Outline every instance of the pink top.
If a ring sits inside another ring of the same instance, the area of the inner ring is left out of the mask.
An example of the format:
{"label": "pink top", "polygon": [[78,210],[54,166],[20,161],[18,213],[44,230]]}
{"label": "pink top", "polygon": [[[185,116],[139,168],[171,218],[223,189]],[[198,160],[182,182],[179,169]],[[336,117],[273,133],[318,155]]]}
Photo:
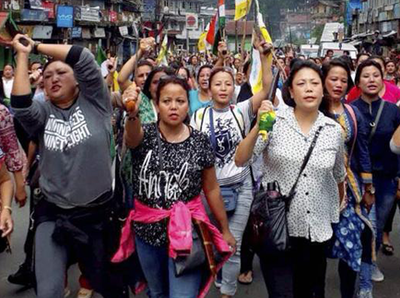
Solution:
{"label": "pink top", "polygon": [[[384,81],[385,87],[386,89],[384,94],[382,97],[383,100],[396,104],[400,99],[400,89],[395,85],[385,80]],[[351,103],[353,101],[357,100],[361,95],[361,89],[356,86],[354,86],[349,93],[347,99],[347,103]]]}
{"label": "pink top", "polygon": [[[192,218],[200,221],[204,223],[210,231],[213,239],[213,243],[218,251],[225,255],[224,261],[217,266],[219,270],[224,263],[233,253],[219,231],[210,221],[207,215],[200,197],[200,195],[186,204],[180,201],[174,204],[170,210],[152,208],[143,204],[139,200],[135,200],[135,209],[131,211],[122,230],[119,249],[113,257],[112,262],[116,263],[121,262],[126,259],[135,251],[134,236],[134,231],[132,225],[132,221],[144,223],[154,223],[169,217],[168,231],[169,247],[169,256],[173,258],[190,254],[193,239],[192,236]],[[201,291],[198,297],[205,297],[210,287],[212,280],[211,274],[210,277]]]}

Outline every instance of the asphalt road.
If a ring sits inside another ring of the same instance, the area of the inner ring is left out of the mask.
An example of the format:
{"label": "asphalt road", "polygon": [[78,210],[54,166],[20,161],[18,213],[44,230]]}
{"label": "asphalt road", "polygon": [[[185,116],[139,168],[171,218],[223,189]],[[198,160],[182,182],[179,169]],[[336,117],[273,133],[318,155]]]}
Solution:
{"label": "asphalt road", "polygon": [[[17,270],[19,265],[24,260],[23,247],[28,224],[28,208],[27,206],[22,209],[15,208],[14,213],[15,229],[12,238],[12,247],[13,251],[12,255],[4,254],[0,254],[0,298],[34,298],[35,295],[32,289],[25,290],[18,286],[7,283],[7,276]],[[395,255],[390,257],[379,254],[378,264],[385,275],[385,280],[381,283],[376,283],[374,290],[374,298],[400,298],[400,247],[399,226],[400,224],[399,215],[397,212],[392,235],[392,241],[395,247]],[[255,276],[253,284],[249,286],[239,285],[238,291],[236,297],[240,298],[243,297],[268,297],[266,289],[262,278],[257,258],[254,263]],[[326,285],[326,298],[340,298],[336,261],[329,261]],[[79,272],[75,265],[69,272],[69,286],[72,292],[69,297],[74,298],[79,290],[78,280]],[[219,297],[217,290],[213,288],[207,297]],[[134,297],[143,298],[147,296],[142,294]],[[96,298],[102,297],[99,295],[95,295]]]}

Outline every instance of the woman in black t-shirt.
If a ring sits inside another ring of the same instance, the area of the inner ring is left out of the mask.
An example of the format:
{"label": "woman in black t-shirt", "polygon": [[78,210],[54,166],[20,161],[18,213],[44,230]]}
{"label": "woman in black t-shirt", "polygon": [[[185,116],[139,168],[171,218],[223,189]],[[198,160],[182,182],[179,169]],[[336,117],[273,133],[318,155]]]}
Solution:
{"label": "woman in black t-shirt", "polygon": [[[171,255],[172,248],[179,238],[172,235],[170,226],[167,220],[153,220],[159,213],[165,212],[170,221],[181,220],[179,216],[173,219],[173,214],[179,205],[183,209],[182,201],[190,211],[192,219],[198,210],[193,210],[191,206],[199,202],[202,207],[199,195],[203,189],[212,212],[222,228],[222,235],[211,228],[211,232],[216,233],[222,242],[227,247],[223,239],[234,249],[235,241],[229,229],[226,215],[215,173],[214,164],[215,157],[209,141],[206,135],[189,127],[184,122],[189,111],[189,104],[188,95],[189,87],[185,79],[175,76],[167,76],[160,79],[157,91],[156,108],[159,115],[159,123],[146,124],[142,126],[139,117],[137,117],[139,104],[138,95],[139,90],[134,86],[129,88],[123,96],[129,115],[125,129],[125,140],[128,147],[132,149],[134,175],[133,179],[135,203],[135,216],[132,217],[137,253],[152,296],[179,297],[197,297],[201,289],[202,266],[197,270],[193,270],[178,277],[174,274],[174,259]],[[147,211],[141,213],[139,209]],[[178,233],[184,232],[178,229]]]}

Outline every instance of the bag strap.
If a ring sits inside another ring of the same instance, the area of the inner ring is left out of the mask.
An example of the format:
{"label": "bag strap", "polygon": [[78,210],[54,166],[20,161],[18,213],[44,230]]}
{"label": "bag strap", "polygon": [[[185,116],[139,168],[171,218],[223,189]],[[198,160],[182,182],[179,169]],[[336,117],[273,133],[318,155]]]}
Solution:
{"label": "bag strap", "polygon": [[[202,131],[204,121],[205,115],[206,112],[209,107],[205,107],[203,112],[200,125],[200,129],[198,130]],[[197,116],[197,114],[197,113],[199,110],[198,110],[195,112]],[[198,117],[196,116],[195,115],[195,119]]]}
{"label": "bag strap", "polygon": [[344,104],[352,119],[354,124],[354,134],[353,141],[349,156],[348,157],[348,168],[350,165],[351,159],[353,155],[357,138],[358,132],[358,125],[356,116],[354,110],[352,106],[348,104]]}
{"label": "bag strap", "polygon": [[216,140],[214,124],[213,113],[212,108],[209,108],[209,112],[210,130],[210,141],[212,146],[214,150],[215,153],[216,151],[216,146],[217,148]]}
{"label": "bag strap", "polygon": [[381,99],[381,102],[375,119],[373,123],[375,125],[372,128],[371,132],[369,136],[368,142],[369,144],[372,140],[372,139],[376,132],[378,124],[380,120],[382,113],[385,102],[385,101]]}
{"label": "bag strap", "polygon": [[290,201],[293,197],[295,193],[295,190],[299,181],[300,178],[307,165],[315,146],[318,138],[323,127],[324,126],[320,126],[317,130],[314,137],[312,142],[304,159],[299,173],[293,186],[290,191],[288,196],[289,200],[288,202],[287,200],[287,207],[290,203]]}
{"label": "bag strap", "polygon": [[[238,126],[243,140],[245,139],[245,136],[244,127],[242,128],[238,119],[236,115],[232,106],[231,105],[230,109],[236,122]],[[242,118],[243,122],[244,125],[244,120],[243,116],[241,112],[239,112]]]}

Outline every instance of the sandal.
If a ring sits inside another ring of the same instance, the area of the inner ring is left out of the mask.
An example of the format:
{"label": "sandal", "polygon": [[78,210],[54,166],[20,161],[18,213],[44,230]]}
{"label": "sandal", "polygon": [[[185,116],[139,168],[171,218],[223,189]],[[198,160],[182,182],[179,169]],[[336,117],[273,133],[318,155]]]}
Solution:
{"label": "sandal", "polygon": [[246,285],[250,285],[253,281],[253,272],[251,271],[246,271],[248,272],[241,273],[238,278],[238,282],[241,284]]}
{"label": "sandal", "polygon": [[383,243],[382,246],[382,251],[385,255],[390,256],[392,256],[394,253],[394,247],[390,244]]}

